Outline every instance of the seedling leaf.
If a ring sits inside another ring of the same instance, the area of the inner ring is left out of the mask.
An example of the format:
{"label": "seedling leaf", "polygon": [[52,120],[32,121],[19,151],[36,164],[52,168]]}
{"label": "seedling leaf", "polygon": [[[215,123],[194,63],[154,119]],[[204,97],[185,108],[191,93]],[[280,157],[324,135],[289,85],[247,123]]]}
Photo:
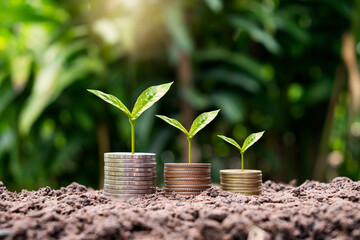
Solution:
{"label": "seedling leaf", "polygon": [[145,90],[138,98],[135,104],[131,114],[133,120],[137,119],[142,113],[150,107],[156,102],[163,96],[166,94],[166,93],[170,88],[173,83],[173,82],[165,84],[150,87]]}
{"label": "seedling leaf", "polygon": [[189,134],[188,138],[192,139],[195,135],[198,132],[202,129],[214,119],[217,115],[220,110],[221,109],[209,112],[207,112],[203,113],[196,118],[193,123],[189,132]]}
{"label": "seedling leaf", "polygon": [[100,98],[105,101],[120,109],[122,111],[129,117],[131,117],[131,113],[130,112],[127,108],[119,99],[112,95],[104,93],[98,90],[87,89],[87,90]]}
{"label": "seedling leaf", "polygon": [[244,152],[257,141],[261,138],[264,133],[264,131],[256,133],[254,133],[248,136],[245,140],[243,144],[242,149],[241,151]]}
{"label": "seedling leaf", "polygon": [[177,128],[187,135],[187,136],[189,135],[188,131],[184,128],[182,124],[175,119],[170,118],[162,115],[155,115],[166,122],[171,125]]}
{"label": "seedling leaf", "polygon": [[218,135],[218,137],[231,144],[237,148],[241,151],[242,149],[238,143],[234,140],[228,137],[222,135]]}

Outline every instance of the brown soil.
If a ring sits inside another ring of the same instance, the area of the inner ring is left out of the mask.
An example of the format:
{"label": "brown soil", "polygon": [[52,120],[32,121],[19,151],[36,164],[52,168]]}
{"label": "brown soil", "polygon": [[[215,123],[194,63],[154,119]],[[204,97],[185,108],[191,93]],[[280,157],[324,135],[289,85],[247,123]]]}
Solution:
{"label": "brown soil", "polygon": [[265,182],[262,187],[263,191],[262,195],[249,197],[222,191],[219,187],[215,186],[196,197],[164,196],[164,191],[159,189],[156,194],[124,200],[114,199],[104,196],[103,191],[94,191],[76,183],[55,191],[48,187],[31,192],[24,190],[20,193],[8,192],[0,181],[0,239],[153,239],[307,239],[360,239],[360,182],[354,182],[347,178],[340,177],[327,184],[313,181],[307,181],[299,187],[275,183],[270,181]]}

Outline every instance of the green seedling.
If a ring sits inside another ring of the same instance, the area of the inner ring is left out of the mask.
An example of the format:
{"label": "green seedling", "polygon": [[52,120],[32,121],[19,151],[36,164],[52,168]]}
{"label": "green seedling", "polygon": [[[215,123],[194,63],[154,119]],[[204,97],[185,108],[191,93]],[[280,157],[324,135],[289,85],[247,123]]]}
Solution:
{"label": "green seedling", "polygon": [[218,135],[218,137],[222,139],[231,144],[240,150],[242,163],[242,172],[244,169],[244,165],[243,156],[246,150],[261,138],[265,131],[261,131],[263,132],[254,133],[248,136],[245,140],[242,147],[234,140],[228,137],[222,135]]}
{"label": "green seedling", "polygon": [[131,150],[133,155],[135,153],[134,126],[137,119],[143,112],[149,108],[162,97],[163,97],[170,88],[173,82],[165,84],[150,87],[145,90],[138,98],[131,113],[126,106],[117,98],[113,95],[107,94],[97,90],[87,89],[90,92],[94,94],[103,100],[109,103],[118,108],[122,111],[128,116],[131,127]]}
{"label": "green seedling", "polygon": [[191,141],[195,134],[205,127],[208,124],[215,118],[220,110],[221,109],[209,112],[207,112],[203,113],[196,118],[193,123],[189,131],[186,130],[181,123],[174,119],[165,116],[159,115],[155,115],[160,118],[169,124],[177,128],[183,132],[186,136],[188,141],[189,151],[189,163],[191,163]]}

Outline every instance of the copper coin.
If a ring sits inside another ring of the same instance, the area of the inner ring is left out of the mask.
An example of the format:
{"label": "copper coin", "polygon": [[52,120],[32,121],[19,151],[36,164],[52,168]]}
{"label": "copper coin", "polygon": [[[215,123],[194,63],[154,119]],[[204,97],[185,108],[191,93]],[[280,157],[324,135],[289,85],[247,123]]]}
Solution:
{"label": "copper coin", "polygon": [[211,187],[211,185],[210,184],[202,185],[179,185],[169,184],[165,184],[165,188],[170,188],[168,189],[177,188],[175,189],[180,188],[197,188],[206,189]]}
{"label": "copper coin", "polygon": [[165,185],[209,185],[212,183],[209,181],[192,181],[194,182],[188,181],[169,181],[165,180]]}
{"label": "copper coin", "polygon": [[177,177],[182,178],[199,177],[210,177],[210,173],[195,173],[197,174],[193,173],[189,174],[190,173],[165,173],[165,178],[175,178]]}
{"label": "copper coin", "polygon": [[169,188],[165,187],[164,190],[167,192],[201,192],[207,189],[208,189],[208,187],[206,188]]}
{"label": "copper coin", "polygon": [[185,168],[189,167],[193,168],[197,167],[195,168],[211,168],[211,164],[209,163],[165,163],[164,165],[165,169],[166,167],[177,168]]}
{"label": "copper coin", "polygon": [[202,193],[200,192],[165,192],[165,195],[170,196],[175,194],[176,195],[190,196],[194,196],[199,195]]}

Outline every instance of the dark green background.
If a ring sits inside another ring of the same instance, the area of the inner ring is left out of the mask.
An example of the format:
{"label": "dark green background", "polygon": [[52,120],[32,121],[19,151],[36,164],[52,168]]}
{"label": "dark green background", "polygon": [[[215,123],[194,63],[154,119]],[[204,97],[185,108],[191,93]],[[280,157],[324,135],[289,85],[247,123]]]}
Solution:
{"label": "dark green background", "polygon": [[340,52],[346,44],[344,35],[355,42],[349,47],[356,56],[353,66],[359,70],[360,38],[360,2],[341,0],[265,0],[261,1],[249,0],[227,1],[216,0],[194,1],[125,1],[106,0],[102,1],[80,0],[75,1],[27,0],[0,1],[0,178],[10,190],[33,189],[47,185],[57,188],[75,181],[98,189],[101,184],[102,151],[130,151],[130,128],[127,118],[122,112],[87,92],[87,88],[98,89],[117,96],[131,109],[138,95],[148,86],[175,81],[167,95],[141,116],[136,124],[136,152],[157,152],[158,168],[158,186],[162,185],[163,162],[179,162],[187,158],[187,143],[184,135],[154,116],[160,114],[178,119],[188,128],[195,117],[202,112],[222,108],[220,115],[194,138],[193,160],[212,163],[213,181],[218,182],[218,169],[241,167],[239,151],[215,136],[220,133],[242,142],[249,133],[266,130],[265,136],[245,153],[245,167],[263,170],[263,179],[287,182],[294,178],[300,183],[307,179],[329,180],[338,175],[347,176],[355,180],[360,179],[359,164],[360,149],[359,144],[360,120],[359,109],[352,108],[351,98],[354,93],[349,90],[349,70]]}

